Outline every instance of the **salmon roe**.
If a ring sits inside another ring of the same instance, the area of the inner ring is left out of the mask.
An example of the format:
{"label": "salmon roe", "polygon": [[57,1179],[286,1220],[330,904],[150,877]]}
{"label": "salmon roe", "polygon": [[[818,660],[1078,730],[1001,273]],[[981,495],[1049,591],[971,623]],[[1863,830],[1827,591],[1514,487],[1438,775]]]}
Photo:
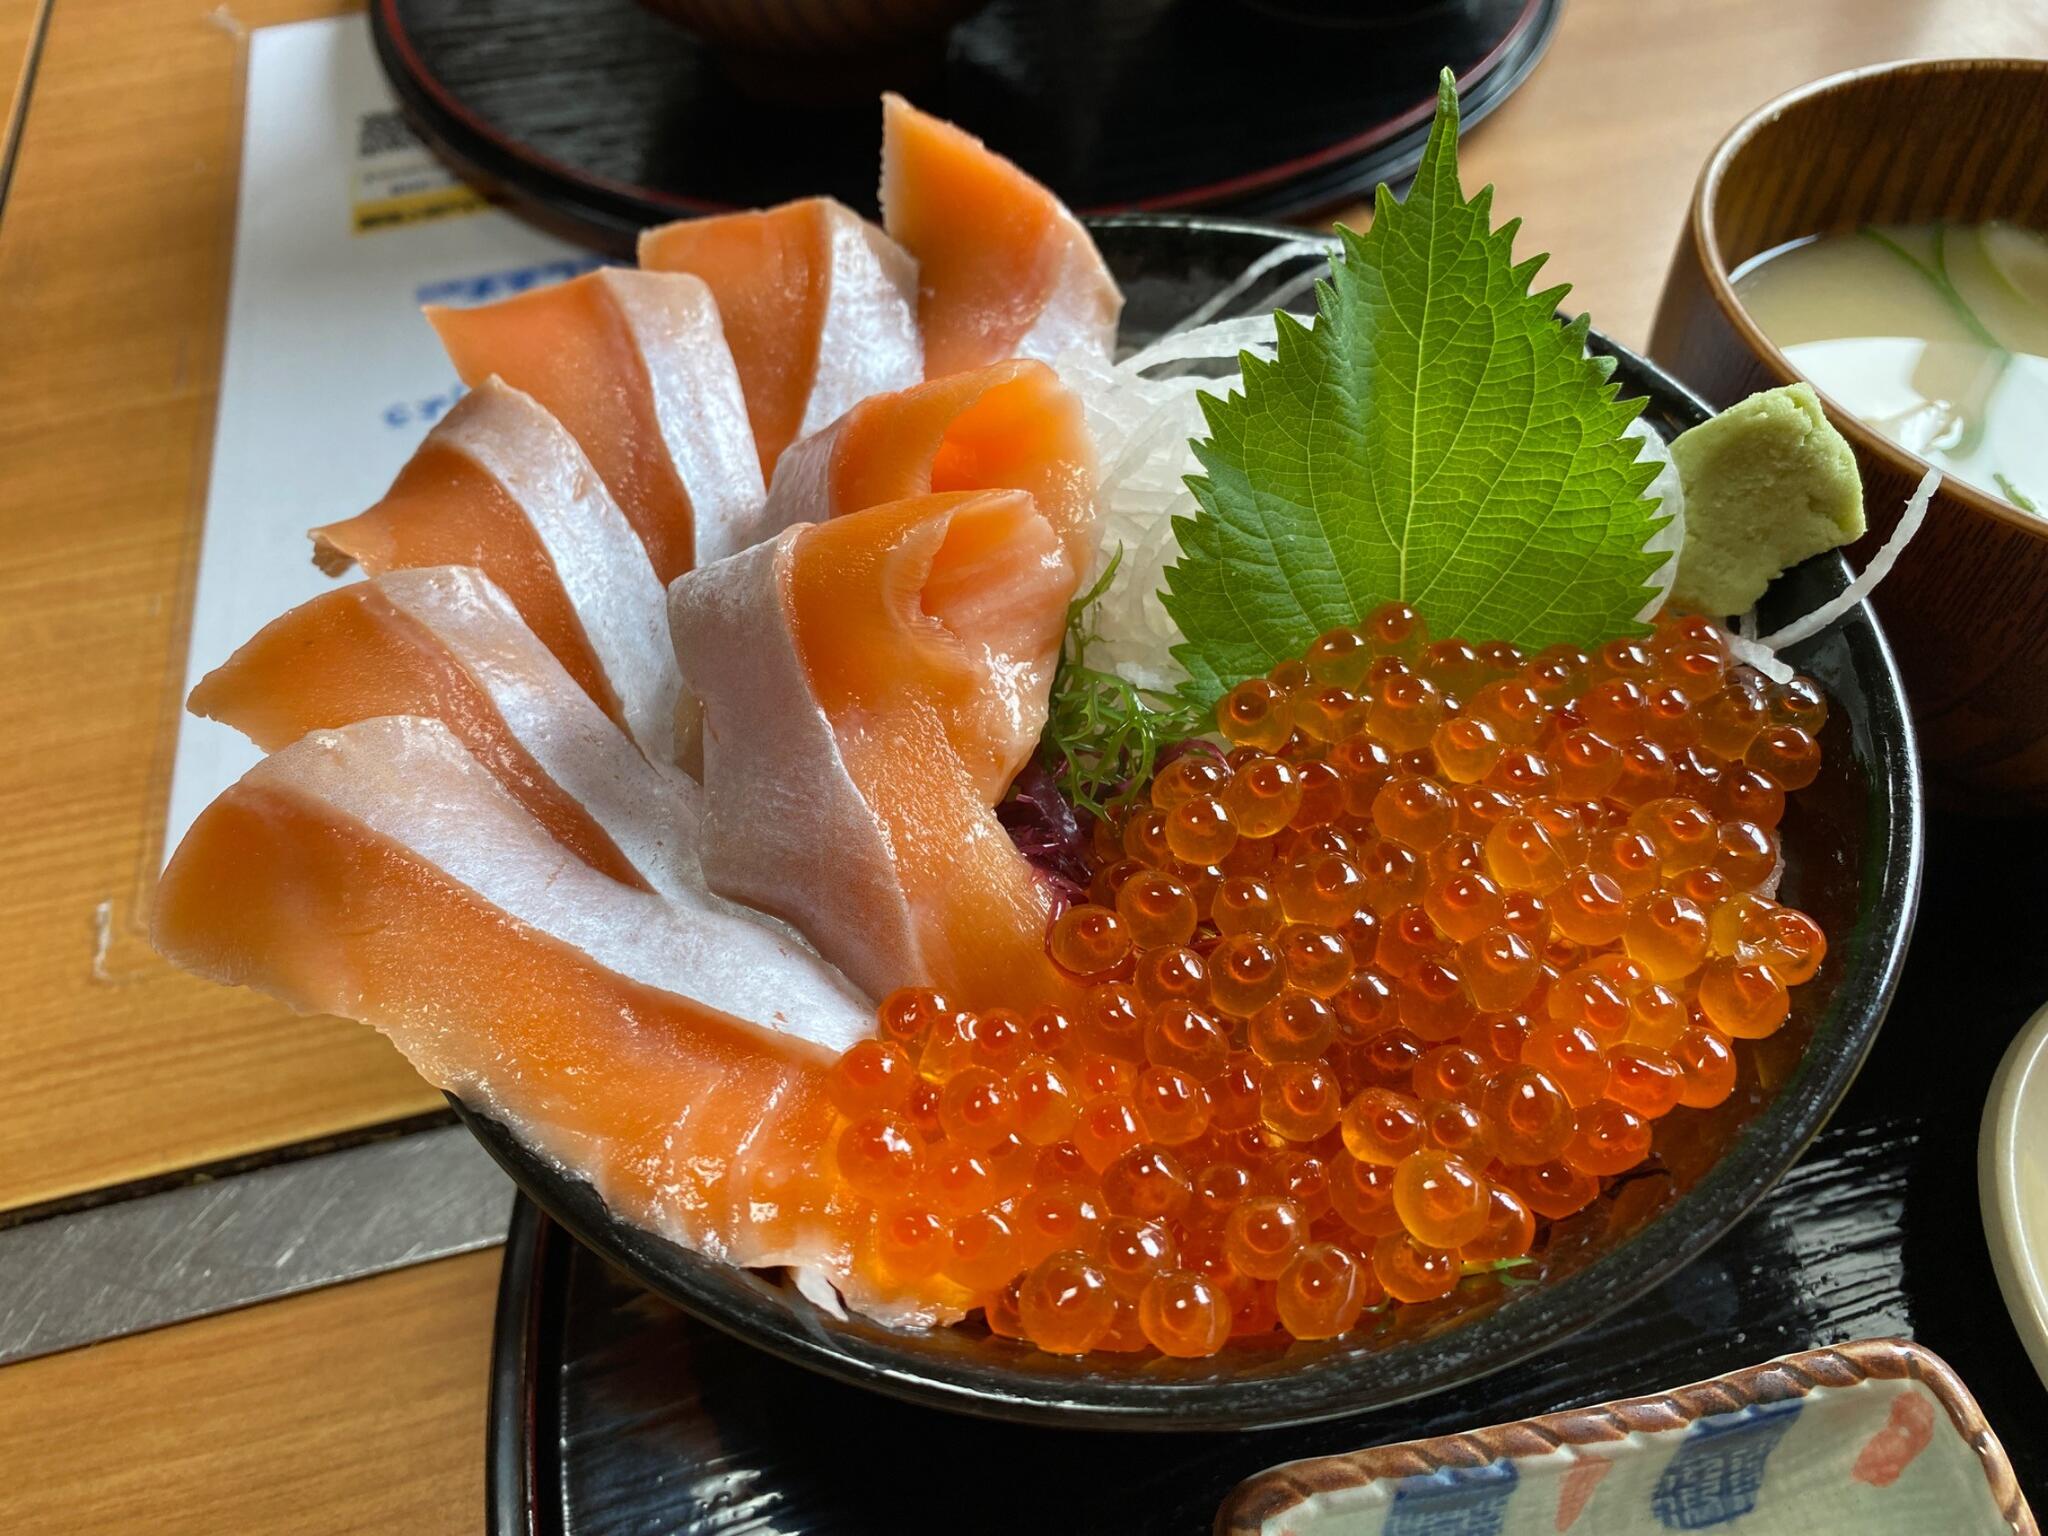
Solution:
{"label": "salmon roe", "polygon": [[1736,1087],[1739,1042],[1774,1034],[1826,955],[1820,926],[1773,900],[1783,799],[1817,774],[1825,700],[1805,678],[1777,688],[1732,659],[1716,626],[1687,616],[1592,652],[1429,641],[1418,615],[1395,604],[1228,693],[1215,710],[1225,749],[1175,756],[1116,823],[1096,827],[1087,896],[1052,922],[1046,948],[1076,993],[1060,1010],[963,1012],[932,991],[904,988],[881,1003],[878,1037],[848,1049],[828,1078],[842,1187],[873,1209],[873,1261],[903,1284],[947,1287],[994,1331],[1056,1353],[1143,1349],[1201,1358],[1248,1334],[1334,1338],[1396,1306],[1439,1302],[1470,1276],[1541,1254],[1549,1231],[1651,1156],[1662,1117],[1721,1104]]}

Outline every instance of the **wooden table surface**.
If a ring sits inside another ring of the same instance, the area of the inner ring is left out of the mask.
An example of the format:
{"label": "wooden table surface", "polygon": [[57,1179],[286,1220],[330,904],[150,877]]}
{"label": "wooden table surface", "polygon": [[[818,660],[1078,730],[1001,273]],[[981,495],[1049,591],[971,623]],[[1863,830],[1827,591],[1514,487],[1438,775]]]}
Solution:
{"label": "wooden table surface", "polygon": [[25,92],[36,36],[47,7],[47,0],[0,0],[0,187],[5,185],[15,137],[17,108],[25,102]]}
{"label": "wooden table surface", "polygon": [[0,752],[7,880],[0,882],[0,995],[11,1004],[0,1017],[0,1210],[402,1116],[439,1103],[381,1037],[352,1023],[292,1020],[279,1005],[177,974],[147,947],[145,902],[157,868],[184,655],[183,641],[219,373],[239,147],[241,28],[335,11],[330,0],[52,0],[0,227],[0,532],[0,640],[10,737]]}
{"label": "wooden table surface", "polygon": [[[353,8],[328,0],[0,0],[0,89],[34,66],[0,124],[21,120],[0,207],[0,691],[8,728],[0,749],[0,998],[0,1212],[400,1117],[438,1102],[376,1034],[350,1023],[289,1018],[276,1006],[175,975],[148,951],[144,923],[160,840],[189,590],[217,390],[235,191],[244,30]],[[481,1438],[494,1255],[456,1259],[0,1370],[0,1527],[62,1531],[477,1531],[481,1518]],[[1550,250],[1546,281],[1569,281],[1598,324],[1626,343],[1642,342],[1698,166],[1722,131],[1774,93],[1832,71],[1907,55],[2048,53],[2048,0],[1702,0],[1679,8],[1625,0],[1569,0],[1556,42],[1523,89],[1470,135],[1466,183],[1494,182],[1498,209],[1524,217],[1521,251]]]}

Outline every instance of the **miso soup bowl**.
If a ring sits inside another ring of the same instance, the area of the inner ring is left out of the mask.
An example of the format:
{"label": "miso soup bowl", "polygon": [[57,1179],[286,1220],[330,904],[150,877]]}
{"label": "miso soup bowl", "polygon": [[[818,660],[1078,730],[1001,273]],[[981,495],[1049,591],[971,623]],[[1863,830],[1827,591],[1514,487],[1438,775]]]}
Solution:
{"label": "miso soup bowl", "polygon": [[[1737,125],[1716,148],[1700,176],[1651,333],[1649,353],[1717,406],[1803,377],[1740,304],[1730,279],[1751,258],[1788,242],[1868,224],[2000,219],[2048,230],[2048,59],[1953,59],[1886,64],[1832,76],[1779,97]],[[1925,523],[1873,600],[1898,655],[1936,798],[1996,812],[2048,809],[2048,517],[2037,517],[1951,477],[1944,480]],[[1862,471],[1869,532],[1848,558],[1863,567],[1892,529],[1928,463],[1863,424],[1822,392],[1826,412],[1854,449]]]}

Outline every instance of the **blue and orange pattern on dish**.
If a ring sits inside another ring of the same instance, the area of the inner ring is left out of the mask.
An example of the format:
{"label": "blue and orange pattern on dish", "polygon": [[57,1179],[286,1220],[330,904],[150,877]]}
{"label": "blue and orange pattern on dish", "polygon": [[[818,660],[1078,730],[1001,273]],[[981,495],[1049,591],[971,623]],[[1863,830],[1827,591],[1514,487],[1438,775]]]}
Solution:
{"label": "blue and orange pattern on dish", "polygon": [[1861,1536],[2039,1536],[1996,1438],[1967,1392],[1940,1359],[1916,1345],[1882,1339],[1810,1352],[1670,1392],[1274,1469],[1246,1482],[1227,1501],[1216,1528],[1224,1536],[1658,1536],[1665,1532],[1739,1530],[1743,1536],[1807,1536],[1815,1530],[1854,1530]]}

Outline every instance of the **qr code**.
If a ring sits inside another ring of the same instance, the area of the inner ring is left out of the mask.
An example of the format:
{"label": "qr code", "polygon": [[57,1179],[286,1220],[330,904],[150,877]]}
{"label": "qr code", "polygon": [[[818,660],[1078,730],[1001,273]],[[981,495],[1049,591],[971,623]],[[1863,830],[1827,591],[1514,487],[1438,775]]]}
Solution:
{"label": "qr code", "polygon": [[363,114],[359,119],[357,149],[358,159],[413,148],[419,143],[396,109]]}

